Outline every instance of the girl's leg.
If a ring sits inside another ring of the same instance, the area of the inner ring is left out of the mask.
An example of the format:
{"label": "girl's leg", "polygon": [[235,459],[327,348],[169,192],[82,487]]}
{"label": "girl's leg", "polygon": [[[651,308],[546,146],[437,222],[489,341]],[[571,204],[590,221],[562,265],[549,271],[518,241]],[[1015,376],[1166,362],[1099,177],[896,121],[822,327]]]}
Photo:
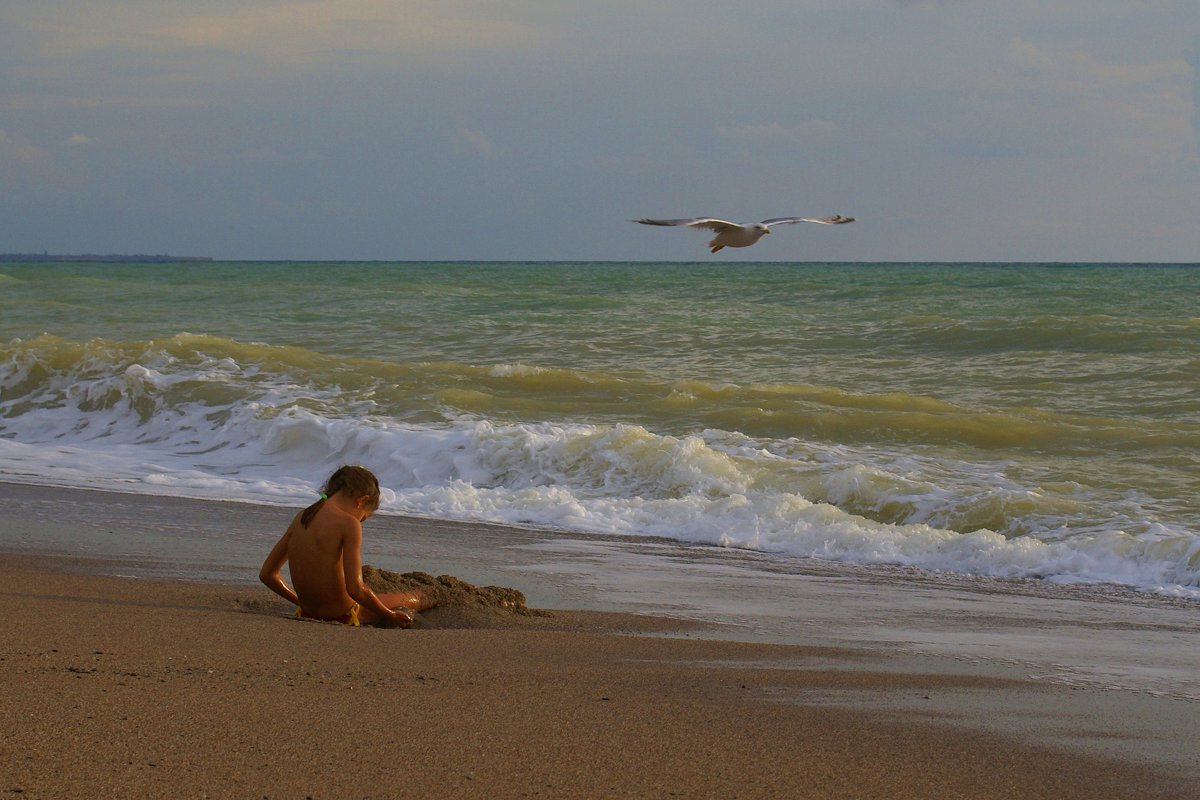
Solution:
{"label": "girl's leg", "polygon": [[[423,591],[419,589],[414,589],[409,591],[398,593],[380,593],[376,595],[386,607],[393,610],[402,608],[415,612],[421,612],[433,607],[436,603]],[[364,607],[359,612],[359,620],[364,624],[372,624],[377,621],[376,613]]]}
{"label": "girl's leg", "polygon": [[379,598],[387,608],[395,609],[402,608],[418,612],[424,611],[432,607],[436,604],[423,589],[413,589],[405,592],[378,594]]}

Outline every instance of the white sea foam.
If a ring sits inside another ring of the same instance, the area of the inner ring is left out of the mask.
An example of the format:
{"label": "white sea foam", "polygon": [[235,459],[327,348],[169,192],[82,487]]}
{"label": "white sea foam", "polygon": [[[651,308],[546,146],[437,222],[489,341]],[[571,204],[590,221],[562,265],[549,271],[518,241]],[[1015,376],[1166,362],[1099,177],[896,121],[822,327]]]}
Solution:
{"label": "white sea foam", "polygon": [[1118,504],[1079,484],[1056,487],[1026,485],[1005,475],[1004,464],[955,462],[928,454],[820,444],[791,439],[762,441],[730,431],[708,430],[687,436],[662,435],[635,424],[506,423],[468,418],[418,424],[365,415],[332,414],[340,399],[280,372],[270,374],[227,358],[203,358],[186,365],[161,352],[128,363],[93,353],[59,369],[24,357],[0,366],[0,479],[293,505],[307,503],[331,469],[342,462],[370,465],[386,487],[383,511],[608,533],[653,535],[690,542],[860,563],[906,565],[966,574],[1119,584],[1200,600],[1200,540],[1195,531],[1163,525],[1127,497]]}
{"label": "white sea foam", "polygon": [[1183,596],[1200,597],[1200,539],[1164,529],[1137,538],[1118,530],[1044,542],[1032,535],[1010,538],[986,529],[963,533],[923,523],[879,523],[829,502],[814,502],[797,493],[756,489],[752,474],[758,465],[739,461],[699,438],[661,437],[636,427],[464,424],[435,428],[323,419],[307,411],[292,410],[266,420],[240,414],[222,425],[223,444],[198,454],[190,450],[195,425],[179,425],[175,436],[137,426],[132,430],[103,421],[104,434],[70,442],[56,436],[41,442],[0,440],[0,474],[6,478],[131,491],[299,505],[312,497],[330,467],[342,462],[370,464],[387,487],[382,510],[442,518],[480,520],[621,534],[645,534],[707,544],[862,563],[900,564],[969,574],[1117,583]]}

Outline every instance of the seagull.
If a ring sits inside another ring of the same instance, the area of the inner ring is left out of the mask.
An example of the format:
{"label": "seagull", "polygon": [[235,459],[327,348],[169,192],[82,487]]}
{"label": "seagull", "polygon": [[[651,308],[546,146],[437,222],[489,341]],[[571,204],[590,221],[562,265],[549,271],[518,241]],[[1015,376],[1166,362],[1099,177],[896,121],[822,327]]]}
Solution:
{"label": "seagull", "polygon": [[776,225],[803,223],[811,223],[829,225],[852,223],[856,219],[839,215],[817,218],[785,217],[767,219],[757,223],[740,224],[710,217],[702,217],[678,219],[655,219],[643,218],[634,221],[642,224],[660,226],[683,226],[710,229],[718,234],[708,243],[713,254],[726,247],[747,247],[756,243],[762,236],[771,232],[771,226]]}

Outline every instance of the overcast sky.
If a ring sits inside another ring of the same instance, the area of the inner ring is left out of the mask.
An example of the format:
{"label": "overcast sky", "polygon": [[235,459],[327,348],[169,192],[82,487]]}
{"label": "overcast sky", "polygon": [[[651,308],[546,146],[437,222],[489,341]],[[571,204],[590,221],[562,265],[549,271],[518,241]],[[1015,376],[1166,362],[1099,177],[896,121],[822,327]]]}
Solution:
{"label": "overcast sky", "polygon": [[[113,0],[5,0],[0,6],[0,252],[164,252],[232,259],[535,260],[1200,261],[1200,4],[1193,0],[526,0]],[[631,218],[711,215],[738,220],[839,213],[859,218],[855,226],[784,226],[752,248],[707,254],[707,232],[634,225]]]}

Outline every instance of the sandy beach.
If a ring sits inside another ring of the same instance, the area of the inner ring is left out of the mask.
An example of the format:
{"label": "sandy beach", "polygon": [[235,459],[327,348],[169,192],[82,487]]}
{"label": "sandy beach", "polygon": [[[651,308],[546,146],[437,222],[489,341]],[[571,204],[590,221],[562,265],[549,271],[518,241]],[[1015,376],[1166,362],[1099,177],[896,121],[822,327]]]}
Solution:
{"label": "sandy beach", "polygon": [[[357,629],[298,620],[264,588],[248,582],[122,577],[150,558],[54,554],[28,533],[48,530],[39,502],[49,504],[59,491],[6,485],[7,506],[0,529],[0,613],[5,620],[0,659],[5,691],[0,707],[0,792],[15,797],[398,797],[429,793],[438,797],[989,798],[1195,798],[1194,703],[1172,701],[1181,714],[1160,720],[1155,698],[1134,702],[1120,693],[1019,680],[963,662],[899,664],[883,649],[736,641],[713,637],[701,622],[578,607],[532,616],[449,608],[429,613],[418,630]],[[202,527],[222,527],[228,515],[276,520],[287,511],[95,493],[87,493],[93,526],[110,527],[101,517],[166,506]],[[1111,743],[1107,750],[1061,737],[1061,726],[1081,708],[1096,708],[1095,722],[1127,715],[1130,725],[1090,733]],[[1173,759],[1146,759],[1140,732],[1155,729],[1177,744]],[[1003,711],[1021,723],[991,731],[984,717]]]}

